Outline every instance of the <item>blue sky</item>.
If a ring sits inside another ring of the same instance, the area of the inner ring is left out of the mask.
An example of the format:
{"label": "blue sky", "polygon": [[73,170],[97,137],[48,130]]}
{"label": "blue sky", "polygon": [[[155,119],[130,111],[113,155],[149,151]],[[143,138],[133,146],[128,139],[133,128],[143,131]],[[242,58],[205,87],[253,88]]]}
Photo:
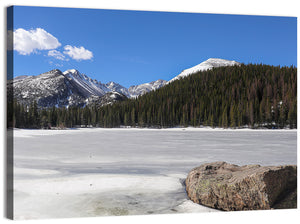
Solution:
{"label": "blue sky", "polygon": [[170,80],[177,75],[184,69],[194,66],[210,58],[221,58],[246,63],[259,63],[284,66],[297,65],[297,19],[293,17],[278,17],[185,13],[134,11],[128,11],[89,9],[32,7],[16,6],[14,10],[14,76],[25,75],[36,75],[57,68],[63,71],[74,68],[87,75],[104,83],[115,81],[127,87],[160,79]]}

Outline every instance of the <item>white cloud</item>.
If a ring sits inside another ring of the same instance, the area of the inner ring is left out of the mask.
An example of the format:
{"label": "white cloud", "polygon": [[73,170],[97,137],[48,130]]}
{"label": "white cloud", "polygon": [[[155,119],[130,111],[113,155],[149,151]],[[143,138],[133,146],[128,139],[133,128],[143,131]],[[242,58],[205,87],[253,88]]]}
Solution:
{"label": "white cloud", "polygon": [[16,50],[19,54],[24,55],[29,55],[32,53],[36,53],[38,49],[39,50],[48,50],[55,49],[61,45],[56,37],[55,37],[43,29],[42,28],[38,28],[29,30],[24,30],[26,29],[19,28],[14,31],[14,50]]}
{"label": "white cloud", "polygon": [[81,46],[81,47],[72,46],[68,45],[67,45],[64,47],[65,51],[63,53],[71,57],[72,59],[77,60],[89,60],[93,58],[93,53],[90,51]]}
{"label": "white cloud", "polygon": [[69,60],[65,58],[65,54],[64,56],[60,51],[55,50],[51,50],[48,52],[48,56],[54,57],[55,59],[62,60]]}

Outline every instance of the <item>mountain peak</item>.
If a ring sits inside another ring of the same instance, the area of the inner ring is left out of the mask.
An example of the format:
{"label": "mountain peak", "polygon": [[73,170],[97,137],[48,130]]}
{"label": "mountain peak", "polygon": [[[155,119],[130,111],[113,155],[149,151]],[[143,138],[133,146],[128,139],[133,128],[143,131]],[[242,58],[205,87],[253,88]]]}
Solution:
{"label": "mountain peak", "polygon": [[106,83],[106,86],[111,86],[112,87],[116,85],[120,86],[120,84],[113,81],[109,81],[111,82]]}
{"label": "mountain peak", "polygon": [[208,63],[216,66],[219,65],[221,65],[218,67],[223,66],[228,66],[237,65],[241,64],[233,60],[229,60],[217,58],[209,58],[209,59],[201,63],[201,64]]}
{"label": "mountain peak", "polygon": [[78,70],[74,69],[70,69],[63,72],[64,75],[69,73],[74,74],[80,74],[80,72]]}
{"label": "mountain peak", "polygon": [[210,58],[205,61],[222,61],[220,62],[225,61],[230,61],[230,60],[218,58]]}
{"label": "mountain peak", "polygon": [[54,69],[50,71],[47,73],[52,73],[50,74],[57,73],[63,73],[58,69]]}
{"label": "mountain peak", "polygon": [[217,67],[229,66],[240,65],[240,63],[235,61],[225,60],[227,59],[213,58],[209,58],[209,59],[199,64],[188,69],[183,70],[179,75],[172,79],[167,83],[169,83],[175,80],[182,78],[200,71],[204,71]]}

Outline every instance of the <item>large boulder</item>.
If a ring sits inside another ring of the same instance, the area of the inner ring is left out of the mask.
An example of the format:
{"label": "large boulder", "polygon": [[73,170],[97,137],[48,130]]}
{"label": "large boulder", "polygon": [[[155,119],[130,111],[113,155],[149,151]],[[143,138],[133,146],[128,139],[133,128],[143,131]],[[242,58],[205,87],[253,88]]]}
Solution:
{"label": "large boulder", "polygon": [[227,211],[240,210],[252,210],[278,208],[297,208],[297,166],[293,165],[281,166],[267,166],[253,165],[239,166],[222,162],[214,162],[212,163],[204,164],[190,171],[186,180],[186,190],[189,198],[196,203],[198,203],[209,207]]}

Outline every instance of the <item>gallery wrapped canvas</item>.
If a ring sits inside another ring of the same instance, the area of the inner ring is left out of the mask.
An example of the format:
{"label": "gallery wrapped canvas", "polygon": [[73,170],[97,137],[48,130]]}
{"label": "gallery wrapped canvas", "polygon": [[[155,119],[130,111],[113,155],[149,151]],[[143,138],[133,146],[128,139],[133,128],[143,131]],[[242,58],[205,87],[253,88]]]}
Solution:
{"label": "gallery wrapped canvas", "polygon": [[37,219],[164,214],[212,212],[249,210],[290,209],[297,208],[297,17],[262,16],[96,9],[19,6],[7,7],[8,36],[7,61],[7,139],[7,217],[14,219]]}

